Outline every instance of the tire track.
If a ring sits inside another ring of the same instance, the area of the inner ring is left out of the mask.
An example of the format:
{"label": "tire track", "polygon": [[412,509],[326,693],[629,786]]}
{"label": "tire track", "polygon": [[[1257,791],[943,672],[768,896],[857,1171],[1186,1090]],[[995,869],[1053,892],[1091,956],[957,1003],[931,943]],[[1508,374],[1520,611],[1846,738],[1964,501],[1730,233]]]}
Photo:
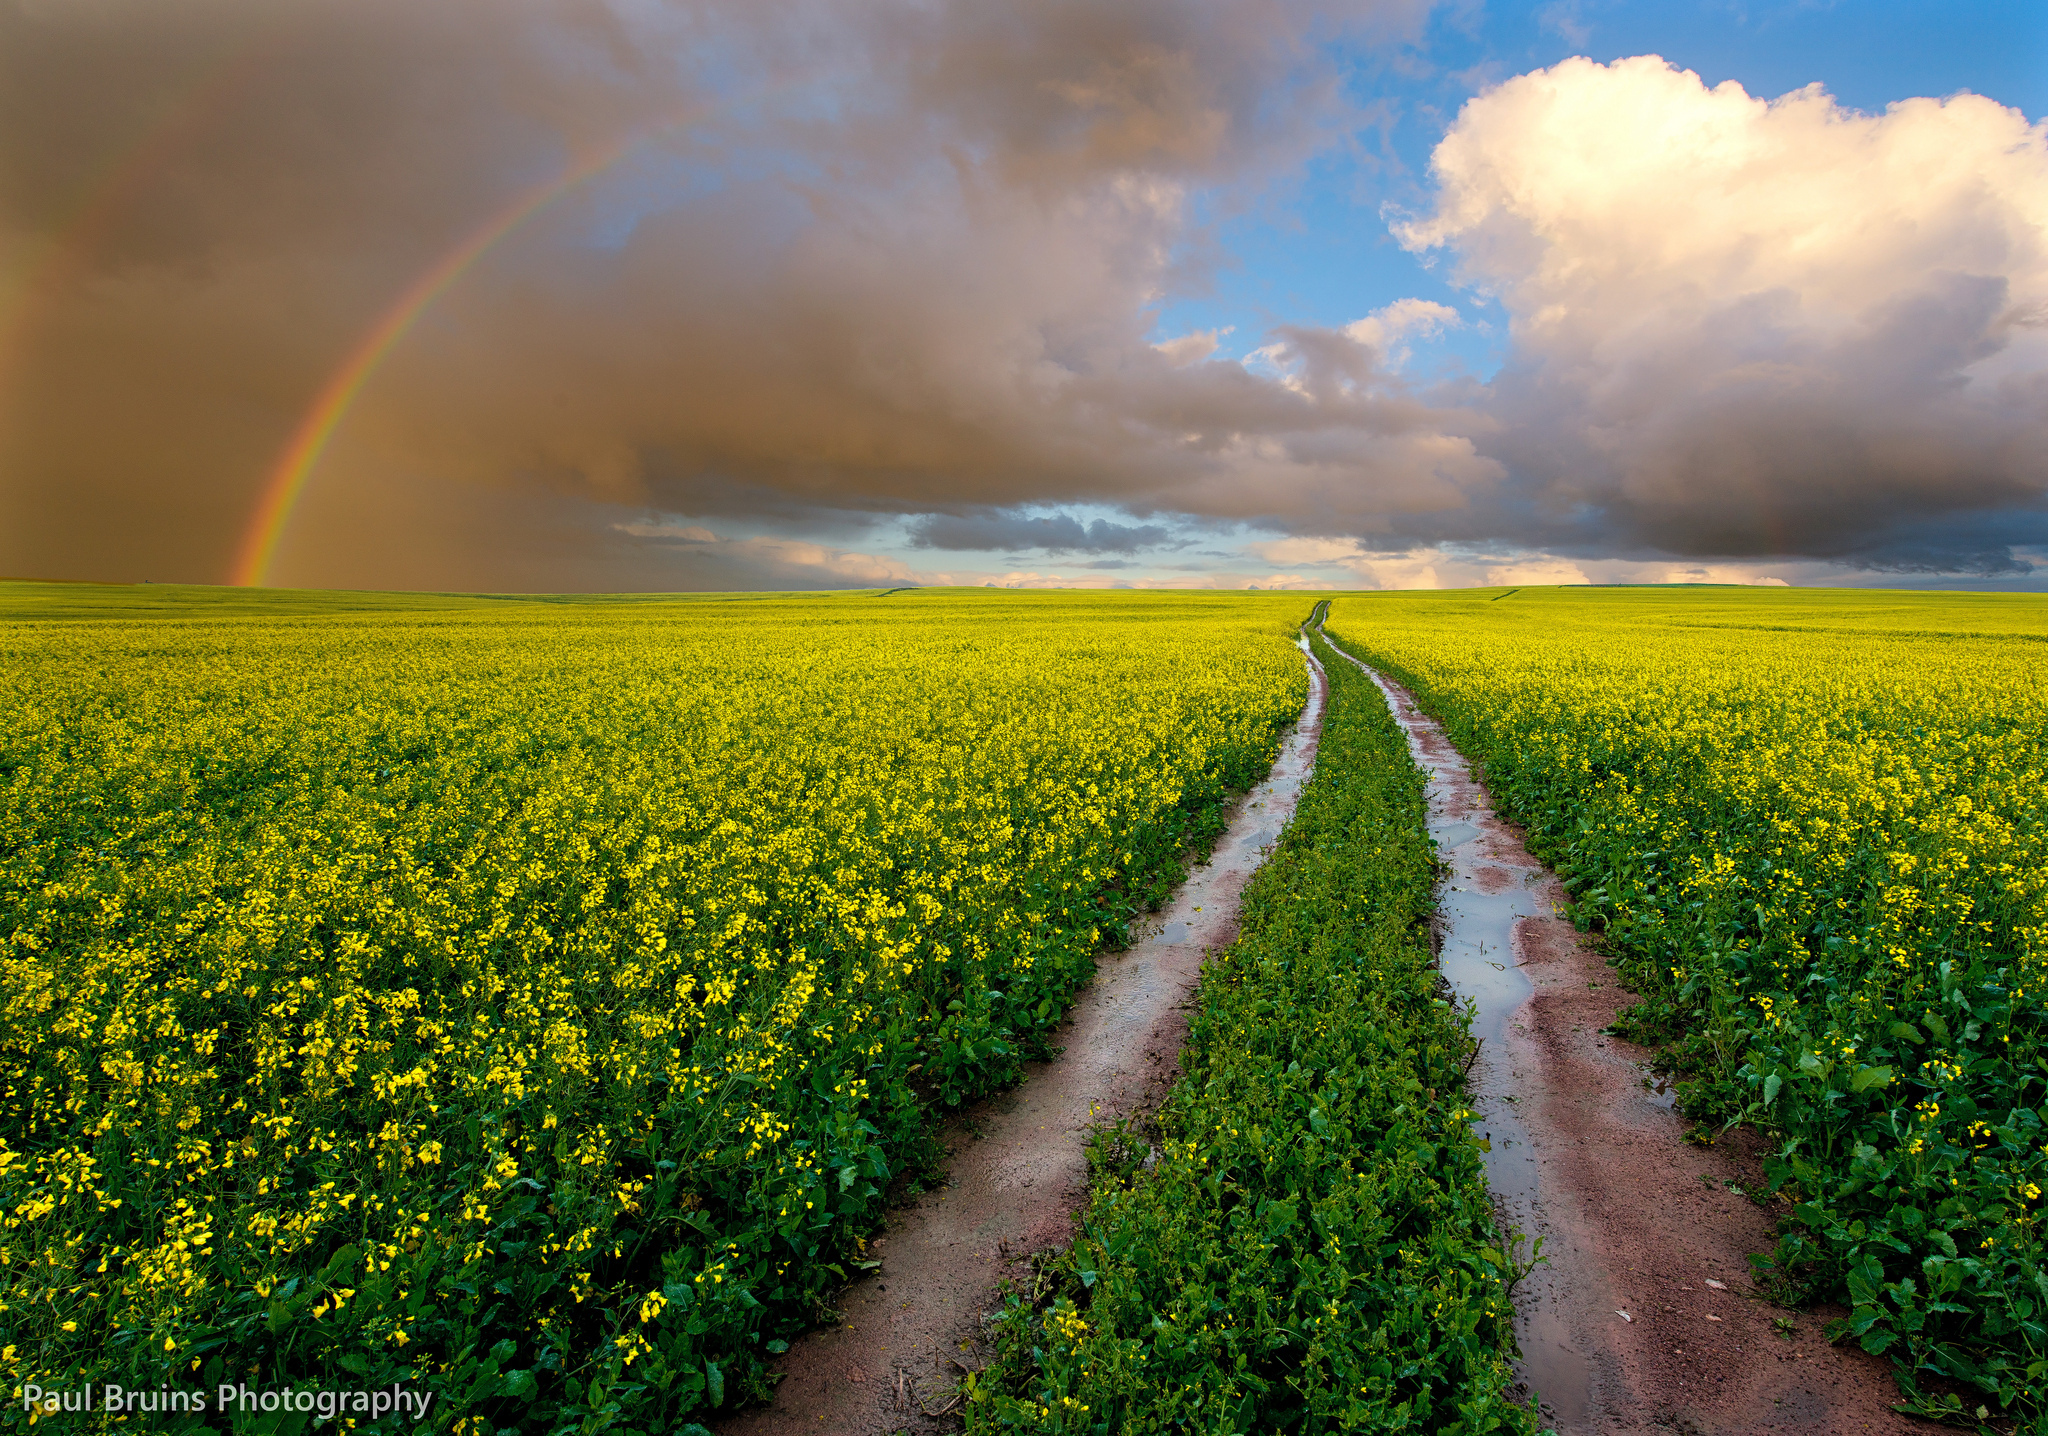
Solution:
{"label": "tire track", "polygon": [[941,1137],[954,1155],[944,1185],[896,1211],[870,1250],[881,1270],[849,1288],[840,1302],[841,1323],[801,1339],[776,1366],[782,1377],[773,1402],[718,1423],[724,1436],[775,1436],[800,1432],[847,1436],[951,1429],[949,1401],[959,1372],[980,1365],[978,1352],[1003,1279],[1029,1286],[1033,1254],[1070,1243],[1073,1216],[1086,1197],[1086,1144],[1097,1125],[1156,1107],[1176,1077],[1187,1026],[1185,1007],[1197,986],[1205,956],[1235,939],[1241,890],[1275,844],[1314,766],[1328,686],[1304,639],[1301,644],[1310,674],[1310,695],[1268,776],[1234,805],[1225,833],[1161,911],[1143,925],[1126,951],[1104,957],[1061,1028],[1062,1056],[1054,1063],[1032,1064],[1023,1083],[950,1119]]}
{"label": "tire track", "polygon": [[1752,1291],[1747,1256],[1774,1245],[1773,1218],[1745,1194],[1761,1182],[1754,1138],[1690,1146],[1669,1092],[1650,1070],[1653,1053],[1608,1033],[1629,998],[1598,951],[1561,916],[1568,900],[1559,880],[1529,853],[1519,830],[1496,815],[1485,787],[1413,695],[1331,642],[1379,685],[1428,780],[1430,829],[1446,871],[1438,891],[1442,971],[1474,1008],[1473,1034],[1483,1041],[1468,1097],[1489,1140],[1487,1177],[1505,1224],[1541,1241],[1544,1261],[1516,1288],[1518,1370],[1562,1435],[1749,1436],[1749,1432],[1839,1436],[1934,1430],[1890,1409],[1898,1394],[1884,1360],[1826,1342],[1820,1328],[1833,1309],[1788,1316]]}

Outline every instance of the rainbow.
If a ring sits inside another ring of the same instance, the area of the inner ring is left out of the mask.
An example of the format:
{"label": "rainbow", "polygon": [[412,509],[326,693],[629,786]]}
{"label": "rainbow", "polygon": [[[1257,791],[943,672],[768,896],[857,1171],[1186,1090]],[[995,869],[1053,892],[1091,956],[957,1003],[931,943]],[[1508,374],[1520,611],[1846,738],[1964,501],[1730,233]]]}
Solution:
{"label": "rainbow", "polygon": [[548,205],[615,164],[646,139],[743,102],[754,102],[816,81],[818,71],[806,69],[715,103],[693,102],[582,156],[558,175],[521,194],[481,224],[419,276],[363,334],[318,393],[270,472],[231,566],[229,582],[237,586],[262,586],[267,580],[278,546],[323,451],[373,372],[428,306],[491,248]]}
{"label": "rainbow", "polygon": [[318,392],[272,469],[233,562],[229,583],[239,586],[262,586],[295,506],[332,435],[377,367],[423,312],[481,256],[550,203],[616,163],[633,145],[633,136],[591,152],[554,177],[522,193],[472,231],[417,278],[367,330]]}

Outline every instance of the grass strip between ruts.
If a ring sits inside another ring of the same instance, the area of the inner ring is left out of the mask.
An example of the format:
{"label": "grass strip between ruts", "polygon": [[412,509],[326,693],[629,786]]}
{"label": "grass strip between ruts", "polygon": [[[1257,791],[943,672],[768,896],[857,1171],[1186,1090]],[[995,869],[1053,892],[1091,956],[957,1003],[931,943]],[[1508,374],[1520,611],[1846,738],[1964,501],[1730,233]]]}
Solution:
{"label": "grass strip between ruts", "polygon": [[1274,854],[1245,890],[1240,938],[1206,966],[1179,1081],[1160,1113],[1156,1162],[1144,1166],[1145,1143],[1122,1130],[1098,1139],[1091,1155],[1096,1185],[1075,1243],[1044,1269],[1037,1300],[1010,1298],[991,1366],[966,1382],[968,1432],[1335,1431],[1463,1433],[1536,1431],[1535,1414],[1510,1396],[1512,1262],[1497,1233],[1461,1087],[1470,1020],[1450,1002],[1433,962],[1429,933],[1434,873],[1422,778],[1376,688],[1317,641],[1332,686],[1315,774]]}

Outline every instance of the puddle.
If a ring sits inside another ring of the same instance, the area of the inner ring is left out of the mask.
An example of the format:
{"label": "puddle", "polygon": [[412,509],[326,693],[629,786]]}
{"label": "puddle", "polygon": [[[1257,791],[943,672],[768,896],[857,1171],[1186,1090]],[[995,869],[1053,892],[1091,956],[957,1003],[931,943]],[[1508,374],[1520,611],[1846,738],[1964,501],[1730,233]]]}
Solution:
{"label": "puddle", "polygon": [[1432,828],[1432,834],[1440,849],[1454,848],[1462,845],[1481,835],[1479,828],[1472,824],[1463,822],[1456,822]]}
{"label": "puddle", "polygon": [[[1486,792],[1434,722],[1421,713],[1408,693],[1340,650],[1378,686],[1406,736],[1412,758],[1428,779],[1428,826],[1443,870],[1437,892],[1440,971],[1473,1014],[1471,1032],[1482,1044],[1468,1083],[1468,1101],[1478,1114],[1473,1125],[1491,1144],[1483,1161],[1497,1213],[1505,1226],[1528,1235],[1540,1231],[1538,1156],[1517,1102],[1517,1082],[1508,1060],[1508,1026],[1533,993],[1533,985],[1517,964],[1515,930],[1521,919],[1552,915],[1542,891],[1548,872],[1494,816]],[[1534,1301],[1517,1292],[1518,1373],[1568,1431],[1584,1415],[1588,1399],[1587,1355],[1578,1349],[1559,1314],[1542,1297],[1540,1280]]]}

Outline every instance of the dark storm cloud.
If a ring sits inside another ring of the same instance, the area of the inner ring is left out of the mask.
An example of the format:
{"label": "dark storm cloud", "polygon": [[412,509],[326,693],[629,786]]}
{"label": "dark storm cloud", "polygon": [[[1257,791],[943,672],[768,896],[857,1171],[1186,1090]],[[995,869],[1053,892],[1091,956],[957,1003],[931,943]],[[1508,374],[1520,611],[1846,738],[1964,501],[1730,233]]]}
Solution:
{"label": "dark storm cloud", "polygon": [[1787,554],[1930,571],[1998,572],[2039,527],[2020,516],[2041,510],[2048,445],[2048,395],[2039,376],[1973,383],[1962,372],[2006,347],[1998,319],[2009,307],[2004,280],[1941,274],[1917,291],[1879,308],[1832,342],[1815,341],[1782,294],[1739,303],[1698,319],[1593,387],[1575,358],[1530,349],[1494,382],[1486,410],[1498,425],[1479,445],[1513,475],[1488,510],[1457,516],[1454,537],[1491,538],[1512,532],[1532,545],[1584,556],[1634,551],[1703,558],[1761,558]]}
{"label": "dark storm cloud", "polygon": [[[489,214],[586,143],[669,101],[618,42],[618,27],[595,6],[546,7],[524,1],[206,0],[172,6],[117,0],[56,4],[0,2],[0,501],[6,509],[0,559],[8,571],[119,578],[138,573],[216,580],[250,513],[257,488],[320,383],[409,283]],[[396,534],[438,562],[458,536]]]}
{"label": "dark storm cloud", "polygon": [[1868,571],[1895,574],[1952,574],[1986,577],[2018,576],[2039,572],[2043,565],[2015,553],[2016,548],[2048,550],[2048,512],[2038,508],[1944,518],[1878,537],[1850,557],[1837,556],[1835,561]]}
{"label": "dark storm cloud", "polygon": [[[481,225],[597,145],[637,133],[626,160],[545,208],[451,284],[376,372],[327,456],[285,551],[295,574],[328,582],[420,552],[422,582],[513,483],[537,483],[586,504],[729,516],[890,513],[1135,494],[1173,498],[1183,474],[1206,475],[1225,508],[1285,506],[1231,449],[1351,425],[1370,446],[1391,414],[1361,403],[1341,418],[1233,365],[1176,366],[1147,343],[1145,308],[1200,242],[1188,196],[1252,191],[1342,130],[1349,114],[1321,40],[1414,34],[1425,0],[1311,6],[1299,0],[1076,0],[1023,7],[983,3],[704,3],[630,7],[597,0],[216,0],[170,8],[139,0],[0,4],[0,254],[14,283],[2,312],[6,569],[120,577],[139,564],[163,576],[218,577],[293,426],[382,313]],[[446,534],[391,530],[374,560],[336,541],[351,494],[381,504],[408,482],[472,487],[479,518]],[[565,535],[564,553],[603,550]]]}
{"label": "dark storm cloud", "polygon": [[1147,524],[1120,524],[1100,519],[1087,523],[1069,514],[1037,516],[991,512],[966,515],[930,515],[912,524],[909,537],[913,547],[960,551],[1002,551],[1039,549],[1049,553],[1112,553],[1128,555],[1167,543],[1173,535],[1167,527]]}

